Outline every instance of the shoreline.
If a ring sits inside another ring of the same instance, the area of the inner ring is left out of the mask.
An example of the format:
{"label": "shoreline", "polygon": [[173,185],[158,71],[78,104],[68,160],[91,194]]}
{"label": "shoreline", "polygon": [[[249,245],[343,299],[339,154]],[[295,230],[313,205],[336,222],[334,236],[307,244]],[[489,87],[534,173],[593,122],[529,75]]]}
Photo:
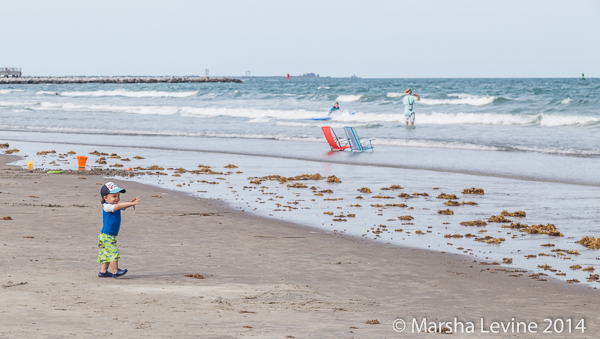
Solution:
{"label": "shoreline", "polygon": [[[354,162],[347,159],[343,160],[338,160],[325,157],[308,157],[300,155],[289,156],[279,153],[275,154],[271,154],[256,152],[238,152],[225,149],[193,148],[171,147],[146,146],[136,145],[124,146],[116,144],[102,144],[95,142],[80,142],[37,140],[23,138],[7,137],[6,140],[12,141],[45,144],[53,144],[58,143],[66,145],[108,147],[138,149],[189,152],[196,152],[260,157],[278,159],[306,161],[320,163],[331,163],[336,164],[369,167],[428,171],[438,173],[445,173],[469,175],[492,178],[516,180],[530,182],[538,182],[589,187],[600,187],[600,183],[569,181],[563,179],[539,178],[519,175],[498,173],[491,173],[480,170],[472,170],[441,168],[432,167],[432,166],[378,163],[379,162],[366,163]],[[57,133],[52,131],[44,132],[37,131],[28,133],[55,134],[80,135],[85,135],[77,132],[61,132]],[[212,139],[227,140],[227,138],[219,137],[202,137],[205,139]],[[129,137],[141,136],[139,135],[127,135]],[[251,142],[255,140],[252,139],[244,141]],[[22,131],[8,131],[20,133]],[[478,152],[489,152],[487,151],[475,151]],[[150,135],[140,135],[146,137]],[[419,150],[424,149],[428,148],[419,148]]]}
{"label": "shoreline", "polygon": [[[0,206],[12,206],[2,209],[1,216],[10,215],[13,220],[0,222],[4,230],[2,260],[7,263],[0,271],[5,287],[8,281],[28,283],[0,289],[0,310],[7,317],[0,336],[65,336],[73,333],[78,335],[175,336],[230,337],[245,335],[280,338],[289,335],[297,337],[396,337],[391,324],[397,318],[424,317],[441,321],[455,317],[477,323],[482,316],[487,321],[537,321],[541,329],[545,318],[587,318],[585,336],[600,333],[600,328],[593,317],[599,293],[588,287],[568,285],[556,279],[537,281],[521,275],[476,264],[472,258],[452,254],[394,246],[256,216],[230,208],[222,201],[190,197],[183,193],[124,180],[114,180],[132,195],[141,195],[143,200],[137,210],[125,212],[119,246],[122,252],[121,267],[131,269],[123,279],[97,279],[95,239],[100,229],[97,184],[107,180],[97,176],[53,175],[29,171],[5,164],[12,157],[1,155],[0,160]],[[207,277],[201,280],[183,277],[196,272]],[[378,318],[379,325],[364,324]],[[469,337],[473,335],[456,333],[456,337]]]}
{"label": "shoreline", "polygon": [[242,80],[228,77],[218,77],[212,78],[208,77],[180,76],[160,76],[158,77],[150,76],[64,76],[46,77],[26,76],[27,77],[4,78],[0,78],[0,85],[4,84],[8,85],[13,84],[83,84],[90,83],[113,84],[144,83],[242,83]]}

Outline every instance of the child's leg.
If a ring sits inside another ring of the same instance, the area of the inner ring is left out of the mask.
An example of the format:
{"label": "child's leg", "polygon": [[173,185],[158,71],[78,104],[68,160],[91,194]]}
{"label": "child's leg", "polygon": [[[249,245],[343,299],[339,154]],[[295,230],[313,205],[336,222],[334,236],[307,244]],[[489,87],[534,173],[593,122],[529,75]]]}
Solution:
{"label": "child's leg", "polygon": [[[117,273],[118,269],[118,261],[114,261],[109,264],[111,265],[113,274],[116,273]],[[108,265],[107,263],[107,267],[108,269]]]}
{"label": "child's leg", "polygon": [[108,269],[109,265],[109,263],[102,263],[101,269],[101,273],[106,273]]}
{"label": "child's leg", "polygon": [[109,265],[112,266],[113,272],[117,272],[118,268],[118,262],[120,258],[119,252],[117,246],[116,237],[101,233],[99,237],[98,244],[99,251],[98,262],[102,264],[101,269],[101,273],[105,273],[108,269]]}

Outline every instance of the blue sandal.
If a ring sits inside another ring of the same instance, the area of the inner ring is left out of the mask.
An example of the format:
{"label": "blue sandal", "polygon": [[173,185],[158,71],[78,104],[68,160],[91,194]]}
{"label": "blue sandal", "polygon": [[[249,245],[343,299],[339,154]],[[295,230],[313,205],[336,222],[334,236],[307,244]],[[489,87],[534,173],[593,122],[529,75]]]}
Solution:
{"label": "blue sandal", "polygon": [[101,273],[103,272],[99,272],[98,274],[98,277],[104,278],[109,277],[113,277],[113,274],[107,271],[108,272]]}
{"label": "blue sandal", "polygon": [[113,278],[117,278],[126,274],[129,271],[126,269],[122,269],[124,270],[118,269],[117,272],[113,273],[112,276]]}

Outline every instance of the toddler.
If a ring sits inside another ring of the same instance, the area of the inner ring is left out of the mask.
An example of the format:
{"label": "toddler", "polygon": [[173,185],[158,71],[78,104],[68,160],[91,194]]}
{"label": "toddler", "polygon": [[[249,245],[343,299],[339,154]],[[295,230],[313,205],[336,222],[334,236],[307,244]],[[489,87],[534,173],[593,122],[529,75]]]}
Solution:
{"label": "toddler", "polygon": [[[121,211],[133,206],[135,210],[135,205],[140,204],[140,197],[135,197],[129,202],[120,202],[120,193],[126,193],[125,189],[120,188],[111,181],[101,187],[101,193],[103,208],[103,227],[101,233],[98,237],[98,263],[102,263],[101,270],[98,275],[100,278],[109,277],[117,278],[126,274],[128,269],[118,269],[118,262],[120,258],[116,238],[120,229],[121,219]],[[112,273],[108,272],[109,264],[112,268]]]}

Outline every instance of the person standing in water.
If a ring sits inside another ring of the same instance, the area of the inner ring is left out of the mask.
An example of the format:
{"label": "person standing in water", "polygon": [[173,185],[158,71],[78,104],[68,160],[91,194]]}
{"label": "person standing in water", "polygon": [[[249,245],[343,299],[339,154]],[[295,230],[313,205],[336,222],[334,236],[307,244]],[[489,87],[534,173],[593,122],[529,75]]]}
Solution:
{"label": "person standing in water", "polygon": [[420,97],[417,93],[413,94],[411,89],[409,88],[405,90],[405,95],[403,99],[405,119],[406,125],[411,124],[411,126],[414,126],[415,116],[414,104],[416,101],[420,101]]}
{"label": "person standing in water", "polygon": [[330,115],[335,111],[336,111],[340,110],[338,102],[335,102],[334,106],[330,109],[329,115]]}

